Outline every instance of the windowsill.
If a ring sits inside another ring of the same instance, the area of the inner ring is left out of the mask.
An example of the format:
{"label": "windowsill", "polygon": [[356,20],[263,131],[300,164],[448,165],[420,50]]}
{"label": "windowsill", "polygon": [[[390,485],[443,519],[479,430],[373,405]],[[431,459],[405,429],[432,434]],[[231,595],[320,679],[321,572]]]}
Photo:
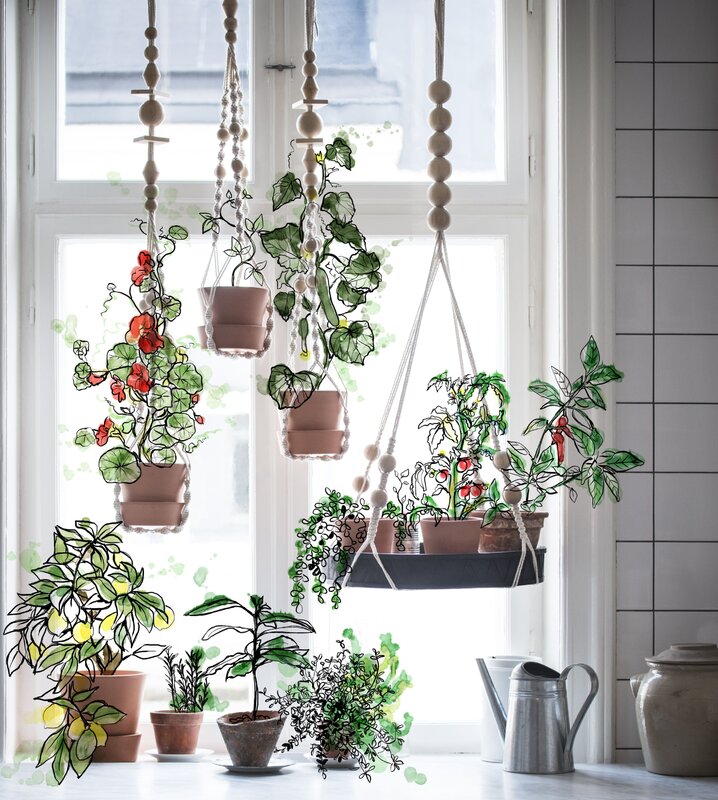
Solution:
{"label": "windowsill", "polygon": [[[144,755],[138,764],[94,764],[79,783],[69,776],[62,788],[63,800],[84,800],[89,797],[101,797],[105,800],[126,800],[130,798],[171,797],[176,800],[226,799],[240,795],[247,800],[268,800],[279,797],[290,797],[294,800],[329,800],[341,796],[347,799],[369,797],[378,800],[400,799],[416,792],[416,800],[437,800],[485,797],[494,800],[533,800],[537,797],[565,798],[569,800],[622,800],[671,800],[683,796],[696,800],[707,800],[717,797],[718,778],[673,778],[655,775],[636,765],[579,765],[576,772],[568,775],[542,776],[504,773],[500,765],[484,763],[476,755],[408,756],[406,762],[427,775],[428,782],[419,788],[408,784],[400,773],[377,775],[370,785],[349,770],[331,770],[324,782],[312,764],[299,757],[295,765],[279,776],[249,777],[231,775],[210,762],[197,764],[157,764]],[[31,775],[31,768],[25,764],[11,780],[0,779],[0,794],[4,800],[57,797],[55,788],[20,784]]]}

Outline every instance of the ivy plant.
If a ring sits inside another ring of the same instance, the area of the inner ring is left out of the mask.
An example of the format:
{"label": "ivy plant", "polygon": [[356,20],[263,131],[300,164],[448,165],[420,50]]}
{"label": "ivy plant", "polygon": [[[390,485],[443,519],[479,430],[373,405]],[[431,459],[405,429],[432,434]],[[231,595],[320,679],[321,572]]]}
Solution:
{"label": "ivy plant", "polygon": [[96,748],[104,746],[107,736],[104,727],[123,719],[124,712],[93,699],[92,680],[97,673],[113,674],[129,656],[145,659],[160,656],[165,648],[154,643],[135,647],[141,631],[168,628],[175,617],[160,595],[143,589],[144,571],[135,567],[129,555],[123,551],[118,522],[100,525],[81,519],[71,528],[56,527],[53,538],[53,553],[43,564],[34,569],[29,593],[19,594],[20,601],[8,614],[10,621],[2,632],[17,639],[7,653],[6,664],[10,676],[25,664],[35,674],[45,674],[52,684],[51,688],[35,699],[47,703],[43,716],[46,727],[54,729],[41,748],[38,766],[52,759],[52,769],[55,780],[61,783],[71,767],[79,778],[90,764]]}
{"label": "ivy plant", "polygon": [[[78,360],[73,377],[75,388],[81,391],[101,385],[107,389],[108,416],[95,427],[81,427],[75,435],[75,444],[81,447],[97,446],[103,449],[98,464],[101,475],[107,483],[134,483],[140,476],[142,463],[168,467],[176,462],[178,451],[191,452],[207,436],[197,433],[205,419],[196,410],[204,384],[202,376],[190,360],[184,348],[177,346],[170,335],[169,324],[181,314],[181,302],[166,292],[162,270],[168,257],[175,251],[177,242],[188,237],[185,227],[173,225],[165,232],[159,232],[160,251],[154,259],[146,249],[139,252],[136,265],[130,270],[130,286],[125,292],[112,283],[108,284],[109,298],[105,301],[102,314],[121,302],[130,316],[123,340],[115,343],[107,352],[101,365],[92,365],[88,359],[90,345],[88,341],[76,339],[72,347]],[[140,230],[144,232],[145,222],[139,222]]]}

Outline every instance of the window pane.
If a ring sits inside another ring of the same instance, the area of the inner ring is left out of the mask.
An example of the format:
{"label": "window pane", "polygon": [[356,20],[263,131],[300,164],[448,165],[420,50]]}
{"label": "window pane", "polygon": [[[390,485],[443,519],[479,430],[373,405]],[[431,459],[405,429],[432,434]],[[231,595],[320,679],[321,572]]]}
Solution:
{"label": "window pane", "polygon": [[[325,139],[342,129],[357,147],[357,166],[350,179],[364,181],[407,181],[426,180],[428,115],[432,107],[425,90],[434,76],[434,25],[433,0],[317,0],[318,36],[316,42],[319,94],[330,102],[321,112],[325,123]],[[452,97],[447,105],[454,119],[450,131],[452,142],[453,181],[505,181],[504,25],[502,0],[456,0],[446,6],[445,77],[452,86]]]}
{"label": "window pane", "polygon": [[[212,435],[191,454],[191,498],[188,522],[181,534],[125,533],[125,546],[137,564],[146,570],[146,588],[159,592],[176,612],[177,622],[170,632],[152,637],[182,651],[196,644],[208,626],[205,618],[181,618],[182,613],[203,600],[207,592],[228,593],[236,586],[243,595],[251,589],[253,579],[249,505],[249,449],[250,367],[248,361],[211,358],[197,346],[190,351],[191,358],[206,380],[198,411],[205,417],[204,430]],[[106,350],[122,339],[133,310],[122,298],[113,300],[106,315],[100,316],[110,280],[118,283],[124,265],[129,272],[136,259],[140,237],[110,239],[61,239],[59,257],[59,286],[56,353],[57,365],[56,418],[58,423],[56,520],[65,525],[85,516],[101,524],[114,518],[112,486],[104,483],[97,470],[99,447],[79,448],[73,442],[76,430],[89,425],[95,428],[107,415],[106,390],[74,391],[72,375],[76,359],[71,348],[74,338],[89,340],[91,348],[88,358],[91,364],[102,363]],[[180,344],[191,348],[202,315],[195,286],[199,267],[210,256],[208,243],[182,243],[164,272],[169,292],[183,301],[182,315],[172,323],[173,338]],[[167,703],[160,661],[143,662],[150,675],[147,698],[166,708]],[[224,684],[220,677],[216,684],[217,696],[239,702],[248,698],[248,685],[243,679]]]}
{"label": "window pane", "polygon": [[[99,3],[94,0],[65,0],[63,10],[64,50],[59,67],[60,112],[58,146],[58,178],[70,180],[140,180],[147,149],[132,139],[147,132],[137,117],[143,96],[131,95],[131,90],[145,87],[142,75],[147,62],[142,52],[146,46],[147,9],[145,3]],[[170,144],[159,148],[157,158],[163,180],[212,180],[217,150],[216,134],[226,55],[222,5],[214,0],[177,0],[157,4],[158,64],[162,75],[158,89],[171,97],[161,99],[167,115],[157,134],[171,139]],[[244,118],[250,120],[251,88],[248,83],[250,28],[250,0],[239,0],[237,58],[247,110]],[[247,163],[251,164],[249,146]]]}
{"label": "window pane", "polygon": [[[319,615],[321,648],[329,649],[345,627],[353,627],[364,647],[376,646],[379,633],[391,632],[400,647],[401,663],[414,680],[414,687],[405,700],[406,707],[418,722],[460,722],[478,719],[478,691],[463,693],[459,703],[448,687],[477,684],[474,658],[483,652],[503,650],[505,590],[462,590],[401,592],[347,588],[338,611],[322,611]],[[426,237],[403,240],[394,247],[387,240],[392,275],[370,315],[380,324],[381,357],[369,359],[362,369],[348,376],[352,449],[340,462],[312,464],[312,498],[319,498],[327,486],[351,494],[351,480],[363,470],[362,448],[375,440],[377,428],[413,316],[423,291],[434,241]],[[452,237],[450,248],[452,279],[480,371],[505,371],[506,355],[504,283],[505,240],[500,237],[456,237]],[[416,461],[427,459],[426,433],[416,426],[437,404],[437,395],[424,391],[431,377],[447,369],[452,377],[460,374],[448,293],[444,279],[439,273],[427,308],[395,451],[399,470],[412,467]]]}

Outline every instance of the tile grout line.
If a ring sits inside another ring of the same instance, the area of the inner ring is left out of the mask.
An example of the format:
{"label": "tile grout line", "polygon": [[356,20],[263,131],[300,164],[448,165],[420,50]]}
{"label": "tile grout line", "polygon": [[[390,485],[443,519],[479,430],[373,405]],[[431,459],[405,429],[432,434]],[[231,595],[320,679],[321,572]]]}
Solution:
{"label": "tile grout line", "polygon": [[652,548],[652,642],[653,652],[656,653],[656,615],[655,611],[656,589],[656,538],[655,523],[656,489],[655,483],[656,453],[655,365],[656,343],[656,209],[655,186],[656,164],[656,81],[655,44],[656,0],[652,0],[652,152],[652,300],[652,332],[651,337],[652,349],[651,362],[652,404],[652,474],[651,485],[652,491],[651,514]]}

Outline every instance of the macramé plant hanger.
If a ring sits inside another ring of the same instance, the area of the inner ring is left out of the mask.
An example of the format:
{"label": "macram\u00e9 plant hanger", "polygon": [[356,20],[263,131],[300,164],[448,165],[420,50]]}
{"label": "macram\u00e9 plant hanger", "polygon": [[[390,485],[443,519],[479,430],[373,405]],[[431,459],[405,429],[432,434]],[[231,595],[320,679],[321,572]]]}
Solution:
{"label": "macram\u00e9 plant hanger", "polygon": [[[451,173],[451,165],[445,156],[451,151],[451,139],[446,132],[451,123],[451,114],[444,106],[451,96],[451,87],[443,78],[445,0],[435,0],[435,79],[428,87],[429,99],[437,105],[430,113],[429,122],[433,131],[428,144],[432,157],[428,170],[432,183],[427,194],[432,205],[427,220],[429,227],[435,234],[434,249],[424,291],[380,423],[375,441],[364,449],[367,462],[364,474],[357,477],[353,485],[358,494],[357,503],[369,487],[369,475],[375,463],[379,474],[378,487],[369,494],[370,515],[364,540],[357,548],[349,568],[344,573],[341,586],[354,585],[390,588],[453,588],[499,586],[515,586],[526,583],[540,582],[543,578],[543,548],[537,552],[530,540],[520,506],[522,492],[511,485],[509,455],[501,447],[499,432],[486,399],[486,391],[481,396],[481,413],[489,422],[489,437],[494,454],[493,464],[501,474],[504,482],[503,499],[508,506],[520,536],[521,550],[509,553],[463,553],[457,556],[439,555],[379,554],[375,541],[379,524],[388,502],[387,481],[398,465],[394,453],[426,305],[439,269],[443,272],[449,291],[461,366],[463,371],[462,343],[472,372],[478,378],[475,360],[451,280],[446,235],[451,220],[447,207],[451,194],[446,182]],[[393,409],[394,415],[383,454],[381,448]],[[360,580],[353,574],[361,562],[365,580]],[[373,555],[373,560],[361,559],[364,553]]]}
{"label": "macram\u00e9 plant hanger", "polygon": [[[271,339],[273,306],[263,273],[266,262],[256,263],[256,249],[246,227],[252,226],[251,231],[261,222],[249,220],[248,194],[246,187],[248,170],[245,164],[245,143],[248,138],[240,77],[236,56],[238,0],[223,0],[225,37],[227,48],[220,121],[217,136],[219,143],[214,200],[214,215],[204,215],[203,232],[210,228],[212,233],[212,249],[200,291],[205,323],[199,330],[201,344],[212,352],[227,357],[259,358],[267,352]],[[234,194],[223,192],[226,170],[224,166],[225,149],[230,142]],[[230,246],[220,257],[219,250],[220,225],[218,219],[234,228]],[[230,286],[220,284],[229,270]],[[242,280],[253,281],[256,285],[238,285]],[[233,216],[232,222],[225,214]]]}

